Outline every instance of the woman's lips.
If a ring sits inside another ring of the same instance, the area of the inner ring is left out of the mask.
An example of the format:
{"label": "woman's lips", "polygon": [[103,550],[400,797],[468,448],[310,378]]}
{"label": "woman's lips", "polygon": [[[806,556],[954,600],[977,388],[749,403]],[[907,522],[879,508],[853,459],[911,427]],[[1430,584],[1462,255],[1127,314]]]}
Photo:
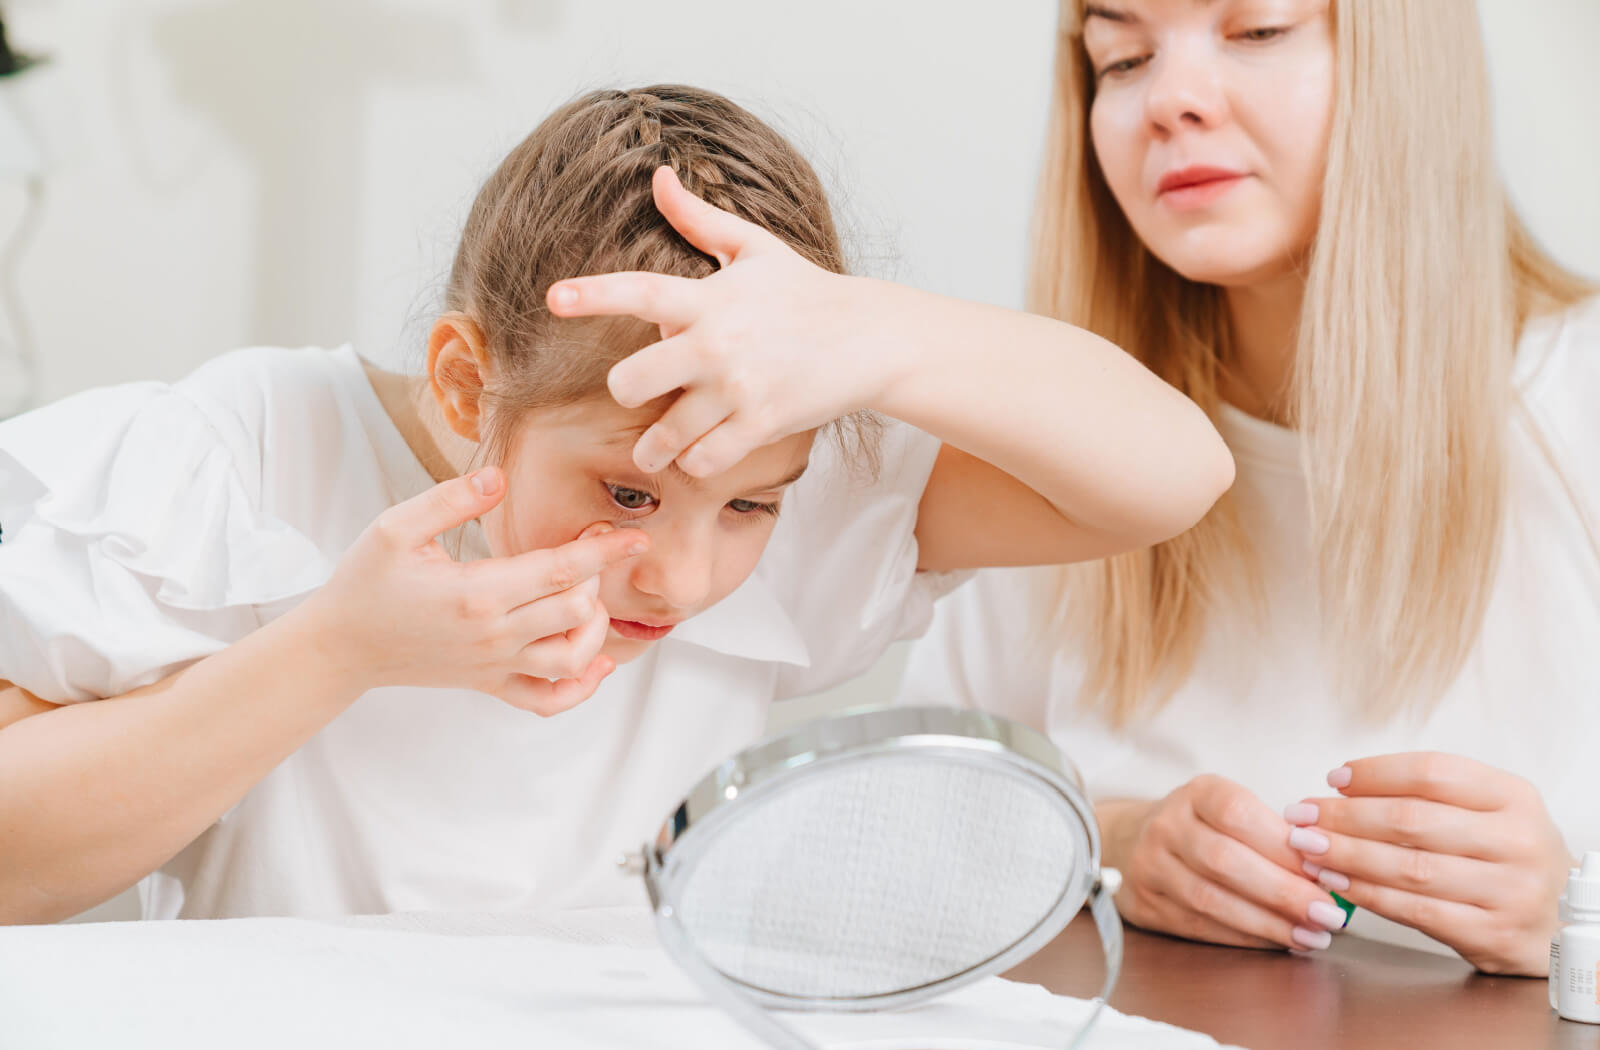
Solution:
{"label": "woman's lips", "polygon": [[622,637],[635,640],[652,641],[658,640],[669,634],[675,625],[671,624],[656,626],[638,622],[611,618],[610,623],[611,629]]}
{"label": "woman's lips", "polygon": [[1225,195],[1241,183],[1247,176],[1243,174],[1219,169],[1189,169],[1171,174],[1162,179],[1158,187],[1158,198],[1163,205],[1179,210],[1188,210],[1208,206]]}

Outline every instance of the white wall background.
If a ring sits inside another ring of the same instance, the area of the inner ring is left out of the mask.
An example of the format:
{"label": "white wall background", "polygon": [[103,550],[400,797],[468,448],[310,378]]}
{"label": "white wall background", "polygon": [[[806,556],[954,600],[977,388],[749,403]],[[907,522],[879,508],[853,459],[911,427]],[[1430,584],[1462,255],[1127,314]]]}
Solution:
{"label": "white wall background", "polygon": [[[366,355],[395,366],[414,362],[468,202],[490,167],[555,104],[588,87],[679,79],[725,92],[781,125],[819,165],[842,210],[859,270],[974,299],[1020,306],[1026,224],[1043,125],[1056,0],[808,0],[803,4],[732,0],[0,0],[15,44],[52,55],[50,66],[0,89],[0,110],[8,106],[38,135],[49,163],[41,224],[21,258],[18,287],[41,354],[40,395],[49,400],[89,386],[142,378],[175,378],[210,356],[248,343],[354,343]],[[1551,250],[1577,269],[1600,276],[1600,0],[1481,0],[1498,100],[1499,151],[1516,199]],[[878,699],[892,690],[905,656],[896,650],[862,681],[785,714]],[[0,239],[19,220],[23,191],[5,175],[7,139],[0,134]],[[122,900],[94,915],[129,914]]]}

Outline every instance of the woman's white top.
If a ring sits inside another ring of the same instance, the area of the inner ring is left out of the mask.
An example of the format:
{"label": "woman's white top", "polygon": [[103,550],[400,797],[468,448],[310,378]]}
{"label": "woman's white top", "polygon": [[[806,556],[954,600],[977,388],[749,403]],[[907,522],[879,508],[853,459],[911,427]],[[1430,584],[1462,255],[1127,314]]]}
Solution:
{"label": "woman's white top", "polygon": [[[916,573],[915,515],[940,443],[910,426],[888,425],[877,482],[864,482],[827,439],[817,441],[811,468],[788,495],[768,548],[747,583],[605,680],[593,697],[569,713],[546,720],[466,689],[382,688],[367,693],[253,788],[235,808],[140,886],[145,916],[157,918],[364,913],[422,910],[499,911],[641,902],[639,879],[619,872],[614,859],[649,840],[688,788],[722,759],[762,735],[771,701],[823,689],[867,668],[889,643],[924,630],[944,577]],[[431,487],[431,480],[376,398],[355,352],[251,349],[222,356],[176,384],[142,383],[90,391],[0,425],[0,676],[52,702],[87,701],[128,692],[231,644],[283,613],[326,580],[338,558],[380,512]],[[463,551],[482,550],[481,533],[472,525]]]}
{"label": "woman's white top", "polygon": [[[1537,785],[1574,853],[1600,847],[1600,449],[1600,299],[1531,326],[1519,346],[1516,375],[1523,405],[1511,427],[1510,499],[1497,579],[1480,636],[1458,678],[1430,714],[1375,724],[1336,698],[1332,661],[1364,659],[1362,653],[1326,653],[1321,642],[1305,479],[1297,434],[1227,408],[1220,428],[1236,459],[1238,507],[1260,565],[1267,604],[1264,630],[1222,611],[1209,625],[1194,671],[1163,709],[1118,732],[1074,704],[1087,670],[1080,649],[1040,643],[1039,578],[1024,570],[988,570],[941,603],[931,633],[914,646],[900,700],[977,707],[1044,729],[1078,766],[1095,798],[1159,798],[1201,773],[1217,773],[1242,784],[1275,809],[1305,797],[1331,794],[1324,775],[1349,759],[1416,750],[1452,751],[1520,775]],[[1386,937],[1360,912],[1356,929]]]}

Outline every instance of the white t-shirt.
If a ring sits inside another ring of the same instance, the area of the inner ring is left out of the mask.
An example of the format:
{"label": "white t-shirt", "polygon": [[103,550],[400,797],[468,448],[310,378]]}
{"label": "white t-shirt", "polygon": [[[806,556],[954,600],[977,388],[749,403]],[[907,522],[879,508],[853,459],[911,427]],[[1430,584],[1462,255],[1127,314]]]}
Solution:
{"label": "white t-shirt", "polygon": [[[980,708],[1043,729],[1079,767],[1094,797],[1158,798],[1204,772],[1238,781],[1275,809],[1309,796],[1328,795],[1325,774],[1351,758],[1417,750],[1456,752],[1519,775],[1537,785],[1572,851],[1600,847],[1600,571],[1600,299],[1530,326],[1519,348],[1515,377],[1524,403],[1560,468],[1557,473],[1521,418],[1512,424],[1509,511],[1498,574],[1480,637],[1459,676],[1430,715],[1374,724],[1338,700],[1320,634],[1305,482],[1296,434],[1228,408],[1221,419],[1221,431],[1236,459],[1239,509],[1261,567],[1267,605],[1264,630],[1225,624],[1226,611],[1209,625],[1195,669],[1164,708],[1120,732],[1074,705],[1087,669],[1080,650],[1047,651],[1039,641],[1039,580],[1026,570],[989,570],[940,604],[933,630],[913,648],[900,700],[912,703],[952,703]],[[1409,942],[1420,939],[1361,912],[1352,930]]]}
{"label": "white t-shirt", "polygon": [[[915,514],[940,444],[912,427],[889,424],[877,483],[863,482],[826,438],[817,441],[811,469],[790,492],[766,552],[747,583],[605,680],[593,697],[569,713],[546,720],[466,689],[384,688],[368,692],[254,787],[236,807],[141,885],[144,915],[151,918],[337,914],[424,910],[495,911],[640,902],[640,881],[618,872],[613,860],[645,843],[695,780],[762,733],[771,700],[822,689],[866,669],[888,644],[924,630],[944,577],[916,573]],[[288,610],[326,580],[338,558],[381,511],[433,485],[372,391],[356,353],[342,350],[247,349],[221,357],[177,384],[142,383],[90,391],[0,425],[0,675],[49,701],[84,701],[127,692],[223,648]],[[464,530],[464,557],[484,549],[475,523]]]}

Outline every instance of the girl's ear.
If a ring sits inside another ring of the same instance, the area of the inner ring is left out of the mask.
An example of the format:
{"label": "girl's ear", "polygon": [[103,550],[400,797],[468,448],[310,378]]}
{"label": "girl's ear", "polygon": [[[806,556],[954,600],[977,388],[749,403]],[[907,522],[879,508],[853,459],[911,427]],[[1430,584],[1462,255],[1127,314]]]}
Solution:
{"label": "girl's ear", "polygon": [[431,330],[428,345],[427,370],[429,386],[446,422],[456,434],[473,442],[480,442],[484,389],[493,372],[482,329],[470,316],[460,312],[451,312],[438,317]]}

